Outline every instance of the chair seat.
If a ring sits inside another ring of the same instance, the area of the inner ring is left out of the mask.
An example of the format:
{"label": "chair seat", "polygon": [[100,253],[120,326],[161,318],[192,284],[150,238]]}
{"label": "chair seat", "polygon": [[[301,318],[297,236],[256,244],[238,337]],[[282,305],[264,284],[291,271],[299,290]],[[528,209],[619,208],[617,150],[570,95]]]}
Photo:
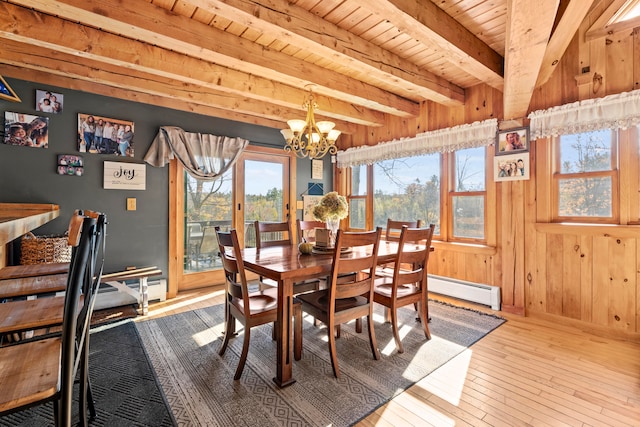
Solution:
{"label": "chair seat", "polygon": [[[303,294],[296,297],[304,304],[310,305],[320,310],[324,311],[328,305],[329,298],[327,289],[319,291]],[[367,299],[361,296],[353,297],[341,299],[336,299],[335,306],[336,313],[358,307],[367,305],[368,303]]]}
{"label": "chair seat", "polygon": [[[249,294],[249,305],[251,314],[255,314],[271,310],[275,310],[277,307],[277,288],[267,288],[266,290],[253,292]],[[239,298],[233,298],[231,302],[240,312],[244,313],[243,299]]]}
{"label": "chair seat", "polygon": [[[392,278],[383,277],[375,280],[374,287],[374,293],[377,294],[391,298],[392,294],[393,287]],[[412,295],[421,294],[422,292],[421,288],[414,284],[405,284],[397,286],[396,297],[400,298]]]}

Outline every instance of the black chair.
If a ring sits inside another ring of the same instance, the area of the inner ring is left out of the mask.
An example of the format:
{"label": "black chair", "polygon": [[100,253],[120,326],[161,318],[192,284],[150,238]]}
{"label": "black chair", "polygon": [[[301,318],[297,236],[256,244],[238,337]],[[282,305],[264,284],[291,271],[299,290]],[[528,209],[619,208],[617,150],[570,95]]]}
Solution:
{"label": "black chair", "polygon": [[[226,279],[225,318],[226,324],[224,338],[219,351],[220,356],[224,355],[230,339],[235,335],[235,324],[236,320],[244,325],[244,338],[241,356],[234,376],[234,380],[240,379],[246,362],[249,346],[251,328],[268,323],[277,321],[277,289],[272,287],[255,292],[249,292],[241,250],[235,228],[228,232],[223,232],[216,226],[216,233],[218,240],[219,248]],[[301,341],[302,327],[302,318],[300,305],[297,301],[293,303],[294,324],[294,358],[298,361],[301,357],[302,345]]]}
{"label": "black chair", "polygon": [[340,324],[353,320],[358,320],[367,315],[368,323],[369,340],[374,359],[378,360],[380,356],[376,341],[373,319],[373,288],[381,231],[378,227],[375,231],[361,232],[348,232],[338,231],[331,275],[329,280],[328,289],[302,294],[297,297],[302,305],[302,310],[310,314],[327,325],[328,344],[334,375],[339,378],[340,373],[336,351],[335,335],[334,331]]}
{"label": "black chair", "polygon": [[[88,371],[89,326],[102,271],[102,262],[97,273],[96,264],[100,253],[104,254],[104,238],[106,223],[104,215],[93,217],[78,215],[76,220],[77,226],[73,227],[76,238],[69,269],[67,287],[65,295],[62,331],[60,335],[21,343],[6,347],[0,348],[0,365],[6,368],[0,378],[0,414],[15,412],[50,401],[54,402],[54,423],[58,426],[71,426],[74,379],[79,376],[80,423],[87,426],[87,409],[90,390]],[[78,309],[82,295],[84,295],[82,307]],[[94,409],[90,408],[94,417]]]}

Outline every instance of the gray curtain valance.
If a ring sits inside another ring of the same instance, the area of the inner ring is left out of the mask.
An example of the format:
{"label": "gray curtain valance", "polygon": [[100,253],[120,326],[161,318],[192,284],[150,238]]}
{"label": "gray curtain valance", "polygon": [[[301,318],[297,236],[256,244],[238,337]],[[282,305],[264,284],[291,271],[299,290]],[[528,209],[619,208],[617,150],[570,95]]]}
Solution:
{"label": "gray curtain valance", "polygon": [[241,138],[232,138],[205,134],[186,132],[182,128],[171,126],[162,126],[159,131],[144,158],[145,162],[157,167],[163,167],[175,156],[185,168],[189,174],[195,178],[205,180],[214,180],[220,177],[232,166],[249,143],[249,141]]}

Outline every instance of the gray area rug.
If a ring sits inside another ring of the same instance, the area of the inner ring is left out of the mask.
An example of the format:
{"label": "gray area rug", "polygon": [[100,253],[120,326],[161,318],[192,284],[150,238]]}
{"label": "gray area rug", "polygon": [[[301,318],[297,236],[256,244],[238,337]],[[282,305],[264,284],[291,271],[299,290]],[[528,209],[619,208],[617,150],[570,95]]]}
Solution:
{"label": "gray area rug", "polygon": [[366,329],[361,335],[354,332],[354,322],[342,326],[342,334],[336,343],[341,375],[339,380],[333,376],[324,326],[314,327],[312,318],[305,316],[303,359],[294,363],[293,375],[297,383],[280,390],[272,380],[275,374],[276,344],[271,338],[271,324],[252,329],[250,350],[242,377],[239,381],[232,380],[242,347],[242,332],[231,342],[223,358],[218,355],[223,328],[223,306],[219,305],[147,321],[140,320],[136,324],[160,382],[178,423],[182,426],[345,426],[353,424],[460,353],[504,322],[502,318],[431,301],[429,306],[432,319],[430,326],[432,340],[426,341],[413,309],[404,308],[399,311],[405,354],[396,353],[390,324],[383,324],[381,306],[376,313],[376,334],[382,357],[378,362],[371,357]]}
{"label": "gray area rug", "polygon": [[[176,426],[175,420],[163,395],[136,328],[130,319],[92,329],[90,344],[90,378],[96,404],[97,418],[91,422],[90,426],[163,426]],[[49,403],[23,411],[0,417],[0,426],[53,426],[53,405]],[[74,406],[74,425],[78,425],[78,407],[77,402]],[[74,394],[77,396],[77,385]]]}

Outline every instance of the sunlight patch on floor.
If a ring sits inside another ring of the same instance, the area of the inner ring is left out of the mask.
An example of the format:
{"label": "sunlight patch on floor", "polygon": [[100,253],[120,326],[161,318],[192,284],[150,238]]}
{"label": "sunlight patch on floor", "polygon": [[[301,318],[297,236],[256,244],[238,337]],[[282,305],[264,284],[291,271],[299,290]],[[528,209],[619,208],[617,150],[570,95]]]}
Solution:
{"label": "sunlight patch on floor", "polygon": [[[395,339],[391,335],[391,339],[384,345],[384,343],[378,342],[379,346],[382,344],[385,346],[380,350],[382,354],[389,356],[396,351],[396,346]],[[404,338],[412,329],[409,325],[401,325],[399,328],[399,333],[401,342]],[[392,327],[390,323],[385,323],[383,326],[391,329]]]}
{"label": "sunlight patch on floor", "polygon": [[[150,309],[148,316],[142,316],[135,319],[137,321],[142,321],[156,317],[158,317],[172,311],[179,311],[182,309],[186,309],[190,310],[192,309],[191,305],[211,299],[215,299],[224,293],[224,290],[213,292],[208,294],[196,297],[183,297],[178,296],[175,298],[171,299],[170,304],[164,307],[160,307],[157,305]],[[185,298],[179,302],[176,301],[182,298]]]}
{"label": "sunlight patch on floor", "polygon": [[429,375],[417,383],[418,386],[455,406],[459,405],[462,393],[467,376],[473,350],[467,349],[437,369]]}

